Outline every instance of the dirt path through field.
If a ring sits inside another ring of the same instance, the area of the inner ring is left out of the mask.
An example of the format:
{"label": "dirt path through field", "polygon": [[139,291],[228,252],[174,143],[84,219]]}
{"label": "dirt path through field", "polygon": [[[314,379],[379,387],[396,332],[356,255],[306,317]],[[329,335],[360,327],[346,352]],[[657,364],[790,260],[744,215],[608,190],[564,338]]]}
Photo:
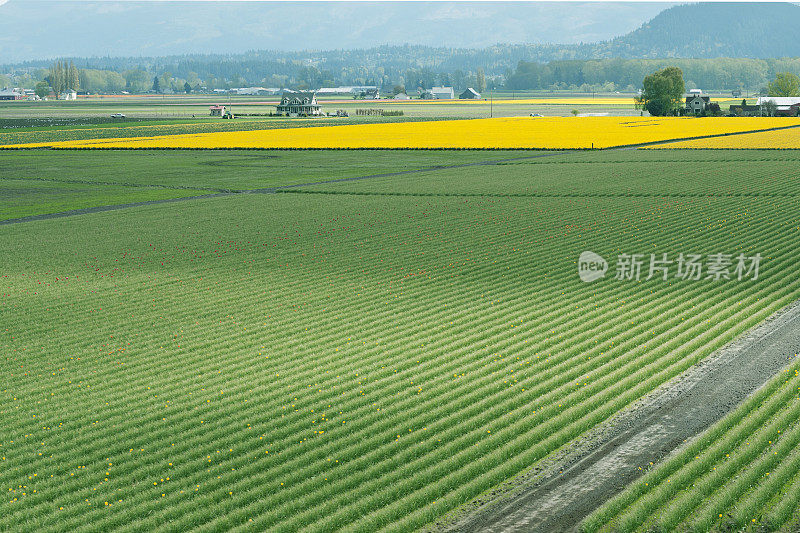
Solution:
{"label": "dirt path through field", "polygon": [[581,520],[645,472],[650,463],[656,463],[687,440],[697,435],[720,419],[787,365],[800,349],[800,302],[795,302],[671,382],[663,386],[595,430],[539,469],[526,475],[473,505],[473,509],[454,522],[436,529],[447,531],[470,532],[556,532],[577,530]]}

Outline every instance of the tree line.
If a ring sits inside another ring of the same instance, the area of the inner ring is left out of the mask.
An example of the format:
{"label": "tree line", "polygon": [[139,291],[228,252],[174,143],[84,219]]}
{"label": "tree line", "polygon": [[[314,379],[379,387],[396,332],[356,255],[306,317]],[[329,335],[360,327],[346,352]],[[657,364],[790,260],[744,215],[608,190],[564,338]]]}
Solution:
{"label": "tree line", "polygon": [[306,89],[343,85],[377,85],[386,93],[399,86],[410,92],[438,85],[452,86],[459,92],[471,86],[481,92],[487,89],[532,90],[568,90],[586,92],[634,92],[641,88],[644,77],[657,70],[673,66],[682,70],[687,88],[710,90],[766,92],[767,84],[781,71],[800,75],[800,58],[766,59],[734,58],[692,59],[624,59],[558,60],[543,62],[522,60],[503,74],[497,74],[497,65],[485,71],[482,66],[451,69],[452,63],[411,66],[397,58],[385,57],[385,64],[369,63],[339,69],[330,67],[353,59],[352,51],[341,51],[333,63],[309,64],[303,61],[263,61],[258,54],[224,59],[214,57],[210,62],[200,57],[186,57],[176,61],[133,65],[132,60],[103,58],[87,60],[90,68],[75,60],[59,60],[45,68],[29,66],[0,77],[0,85],[32,88],[43,79],[57,94],[67,89],[94,93],[143,92],[184,92],[254,86]]}
{"label": "tree line", "polygon": [[553,61],[546,63],[520,61],[515,71],[509,72],[504,85],[508,88],[517,90],[534,89],[612,90],[635,91],[641,87],[644,77],[658,70],[673,66],[681,69],[687,88],[697,88],[729,91],[746,89],[766,92],[767,83],[781,71],[800,75],[800,58],[766,59],[735,58],[691,59],[674,59],[614,59]]}

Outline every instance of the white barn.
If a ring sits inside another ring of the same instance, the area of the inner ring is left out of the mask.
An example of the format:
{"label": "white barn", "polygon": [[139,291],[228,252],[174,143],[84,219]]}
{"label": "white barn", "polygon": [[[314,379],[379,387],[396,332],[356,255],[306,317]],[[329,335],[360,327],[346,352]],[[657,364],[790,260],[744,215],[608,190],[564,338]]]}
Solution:
{"label": "white barn", "polygon": [[430,91],[434,99],[454,99],[455,95],[453,87],[432,87]]}

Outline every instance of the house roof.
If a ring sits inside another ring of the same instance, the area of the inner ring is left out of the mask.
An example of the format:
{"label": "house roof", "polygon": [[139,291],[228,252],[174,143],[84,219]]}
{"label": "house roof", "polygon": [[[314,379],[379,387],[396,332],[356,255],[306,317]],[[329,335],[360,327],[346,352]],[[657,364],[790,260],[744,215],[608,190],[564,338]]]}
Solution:
{"label": "house roof", "polygon": [[[305,92],[296,92],[288,94],[284,94],[281,101],[280,105],[314,105],[316,104],[315,99],[315,91],[309,91]],[[295,104],[292,102],[296,102]]]}
{"label": "house roof", "polygon": [[759,97],[757,105],[762,105],[768,101],[772,101],[778,106],[789,106],[800,103],[800,97],[775,97],[769,96],[767,97]]}

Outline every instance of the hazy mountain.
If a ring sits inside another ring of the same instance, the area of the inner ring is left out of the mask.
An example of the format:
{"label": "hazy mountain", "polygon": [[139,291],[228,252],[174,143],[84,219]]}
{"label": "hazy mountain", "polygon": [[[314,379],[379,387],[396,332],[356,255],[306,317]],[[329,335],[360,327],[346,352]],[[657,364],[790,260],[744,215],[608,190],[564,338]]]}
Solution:
{"label": "hazy mountain", "polygon": [[194,53],[225,54],[257,50],[326,50],[366,48],[387,44],[406,44],[453,48],[483,48],[499,43],[548,43],[571,44],[603,41],[630,32],[673,3],[651,3],[409,2],[201,2],[14,0],[4,3],[0,0],[0,65],[24,60],[60,57],[115,56],[162,56]]}
{"label": "hazy mountain", "polygon": [[664,11],[638,29],[626,35],[594,47],[591,54],[602,57],[636,57],[641,58],[690,57],[750,57],[759,58],[800,56],[800,6],[788,3],[703,3],[677,6]]}

